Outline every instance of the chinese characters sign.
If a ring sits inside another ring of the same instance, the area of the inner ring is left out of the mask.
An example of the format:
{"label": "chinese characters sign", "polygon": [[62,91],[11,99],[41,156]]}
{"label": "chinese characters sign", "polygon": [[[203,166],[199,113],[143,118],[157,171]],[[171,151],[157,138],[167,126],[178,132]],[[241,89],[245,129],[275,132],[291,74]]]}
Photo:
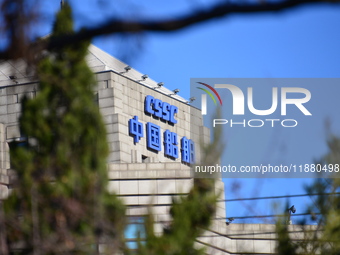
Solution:
{"label": "chinese characters sign", "polygon": [[[162,151],[162,147],[164,147],[164,154],[169,157],[175,159],[179,158],[179,153],[181,156],[181,161],[185,163],[191,164],[195,162],[195,148],[194,143],[192,140],[182,136],[180,143],[181,148],[181,154],[180,152],[178,147],[179,145],[178,137],[177,133],[167,130],[163,132],[163,136],[162,134],[160,126],[150,122],[147,122],[145,126],[146,126],[146,130],[147,148],[155,152]],[[175,114],[178,113],[178,108],[174,106],[153,97],[149,95],[145,99],[145,113],[153,116],[169,123],[173,125],[177,123],[177,120],[175,118]],[[134,139],[134,143],[138,143],[143,136],[144,138],[144,131],[143,124],[139,121],[137,116],[135,116],[129,120],[129,133]]]}

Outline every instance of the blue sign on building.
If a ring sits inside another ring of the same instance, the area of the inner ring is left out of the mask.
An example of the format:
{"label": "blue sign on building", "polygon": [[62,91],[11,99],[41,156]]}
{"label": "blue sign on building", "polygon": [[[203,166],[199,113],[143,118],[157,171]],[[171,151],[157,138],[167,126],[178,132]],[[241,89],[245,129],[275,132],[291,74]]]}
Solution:
{"label": "blue sign on building", "polygon": [[168,130],[167,129],[164,133],[164,153],[165,155],[176,159],[179,155],[178,154],[178,143],[177,134]]}
{"label": "blue sign on building", "polygon": [[191,164],[195,162],[195,151],[194,142],[190,139],[185,138],[187,137],[183,137],[181,140],[182,159],[182,161],[187,163]]}
{"label": "blue sign on building", "polygon": [[[164,145],[164,155],[171,158],[175,159],[179,158],[179,151],[181,152],[181,160],[183,163],[192,164],[195,162],[195,145],[193,141],[185,137],[182,137],[180,147],[181,145],[181,149],[179,150],[178,145],[179,145],[177,133],[171,131],[167,129],[162,135],[160,126],[150,122],[146,122],[146,130],[147,148],[156,152],[162,151],[162,144]],[[148,95],[145,99],[145,113],[153,116],[158,118],[171,124],[176,124],[175,114],[178,113],[178,108],[174,106]],[[129,120],[129,134],[134,137],[134,142],[138,143],[141,138],[144,137],[144,133],[143,124],[139,121],[137,116],[135,116]],[[162,137],[164,142],[162,143]]]}
{"label": "blue sign on building", "polygon": [[150,149],[157,151],[161,151],[161,133],[160,126],[157,125],[150,122],[149,121],[146,125],[147,133],[147,147]]}
{"label": "blue sign on building", "polygon": [[152,115],[170,123],[175,124],[178,122],[175,118],[175,114],[178,113],[178,107],[169,104],[153,97],[149,95],[145,97],[145,112],[148,114]]}
{"label": "blue sign on building", "polygon": [[139,122],[137,116],[133,116],[135,117],[129,120],[129,132],[134,138],[134,143],[138,143],[141,137],[145,136],[144,135],[142,123]]}

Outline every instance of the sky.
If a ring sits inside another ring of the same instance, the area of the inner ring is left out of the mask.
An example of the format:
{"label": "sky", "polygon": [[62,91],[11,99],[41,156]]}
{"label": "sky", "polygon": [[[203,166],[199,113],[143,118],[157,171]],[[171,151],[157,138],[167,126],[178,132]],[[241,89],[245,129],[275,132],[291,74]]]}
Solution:
{"label": "sky", "polygon": [[[92,43],[158,82],[162,82],[170,89],[180,88],[180,95],[186,98],[190,98],[190,78],[340,78],[340,5],[316,4],[287,10],[279,13],[253,14],[240,15],[236,14],[195,25],[176,32],[166,33],[150,33],[146,32],[131,36],[122,35],[104,36],[94,39]],[[92,0],[85,1],[69,0],[74,9],[77,30],[82,26],[94,26],[112,17],[122,17],[132,19],[154,19],[171,18],[209,6],[218,1],[198,0],[150,1],[114,1]],[[311,183],[312,179],[268,179],[255,178],[251,179],[224,179],[226,199],[300,194],[305,193],[303,186],[307,183]],[[317,149],[310,153],[303,151],[294,154],[306,154],[306,161],[313,162],[314,158],[327,152],[326,139],[323,124],[327,117],[331,120],[333,132],[340,135],[340,129],[337,98],[340,89],[333,88],[332,92],[325,92],[323,87],[315,85],[313,89],[313,94],[323,91],[325,103],[313,103],[313,111],[322,112],[316,128],[311,131],[317,138]],[[227,217],[271,214],[275,200],[227,203]],[[36,29],[37,36],[45,35],[50,32],[54,14],[60,6],[59,0],[42,1],[41,10],[44,14],[44,21]],[[231,157],[234,144],[242,144],[244,138],[235,131],[226,129],[227,145],[223,157]],[[257,157],[264,158],[274,143],[284,141],[288,148],[294,144],[294,139],[288,140],[274,132],[266,139],[264,147],[269,148]],[[311,201],[307,198],[291,198],[288,204],[294,204],[297,209],[297,213],[301,213]],[[285,205],[285,199],[275,201]],[[287,162],[295,157],[286,157]],[[327,99],[332,94],[332,100]],[[274,152],[279,153],[279,148]]]}
{"label": "sky", "polygon": [[[246,92],[248,87],[253,87],[253,104],[255,108],[263,110],[271,108],[272,102],[272,87],[278,88],[277,93],[281,95],[281,89],[295,87],[306,89],[311,95],[311,99],[302,105],[306,111],[312,115],[306,115],[294,105],[287,105],[287,115],[282,115],[279,95],[276,109],[272,114],[263,116],[252,114],[245,103],[243,116],[233,114],[233,102],[230,91],[223,88],[215,88],[222,100],[221,115],[216,123],[224,123],[216,126],[222,127],[223,135],[221,140],[226,146],[220,161],[219,166],[231,166],[235,168],[232,173],[227,171],[221,175],[225,178],[226,195],[227,199],[263,196],[279,196],[300,194],[305,193],[302,183],[311,183],[316,175],[315,173],[307,172],[310,167],[306,168],[306,164],[313,164],[329,151],[326,142],[329,135],[326,126],[329,120],[332,131],[339,130],[340,124],[338,109],[340,109],[340,101],[338,100],[340,79],[320,78],[205,78],[191,79],[192,93],[197,99],[193,104],[197,107],[201,105],[200,98],[206,93],[198,89],[204,87],[199,82],[212,85],[219,84],[232,84]],[[243,208],[242,216],[275,214],[280,212],[273,209],[273,203],[279,200],[272,200],[246,202],[247,207]],[[286,171],[291,170],[291,174],[282,173],[240,173],[244,167],[263,167],[269,169],[285,167]],[[214,130],[212,119],[216,110],[213,101],[207,95],[207,113],[204,117],[206,125],[212,130]],[[307,198],[295,198],[290,200],[290,206],[294,204],[299,213],[303,213],[307,206],[311,201]],[[234,202],[228,204],[227,212],[229,217],[240,217],[240,207]],[[305,94],[301,93],[288,93],[287,98],[304,98]],[[281,213],[287,201],[281,198]],[[244,93],[245,101],[249,95]],[[324,170],[334,166],[327,166]],[[267,119],[276,121],[267,121]]]}

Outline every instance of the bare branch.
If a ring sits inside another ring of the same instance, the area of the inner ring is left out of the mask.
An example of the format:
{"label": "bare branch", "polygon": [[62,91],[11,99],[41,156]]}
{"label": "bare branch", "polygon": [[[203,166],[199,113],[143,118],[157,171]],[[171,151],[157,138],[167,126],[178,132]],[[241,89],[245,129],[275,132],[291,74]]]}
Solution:
{"label": "bare branch", "polygon": [[[188,14],[178,18],[165,20],[151,21],[153,20],[144,21],[111,20],[96,27],[92,28],[86,28],[71,35],[66,35],[49,38],[48,41],[37,43],[41,45],[37,48],[39,49],[43,48],[49,50],[59,48],[85,40],[89,40],[97,36],[109,34],[122,33],[136,33],[145,31],[154,32],[169,32],[182,29],[199,23],[232,14],[244,14],[281,11],[306,4],[327,3],[340,4],[339,0],[332,0],[328,1],[320,0],[286,0],[288,1],[274,2],[259,2],[255,4],[235,4],[227,1],[216,5],[207,10],[207,9]],[[8,58],[8,54],[5,52],[0,52],[0,59],[4,59]]]}
{"label": "bare branch", "polygon": [[[160,21],[134,21],[112,20],[95,28],[88,28],[73,35],[57,37],[49,42],[48,47],[50,49],[57,47],[61,47],[66,44],[88,39],[101,35],[117,33],[133,33],[145,31],[156,32],[168,32],[182,29],[186,27],[216,18],[225,16],[229,14],[239,14],[267,12],[276,11],[280,11],[300,5],[311,3],[321,3],[326,1],[318,0],[288,0],[288,1],[268,3],[251,4],[245,5],[232,4],[228,2],[219,3],[208,10],[203,10],[175,19]],[[330,1],[329,3],[335,3],[335,1]]]}

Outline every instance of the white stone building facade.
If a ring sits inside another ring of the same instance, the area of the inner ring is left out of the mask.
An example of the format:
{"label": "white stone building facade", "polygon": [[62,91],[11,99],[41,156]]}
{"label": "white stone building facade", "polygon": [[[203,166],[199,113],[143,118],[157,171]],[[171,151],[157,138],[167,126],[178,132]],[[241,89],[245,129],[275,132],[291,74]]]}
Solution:
{"label": "white stone building facade", "polygon": [[[107,166],[109,178],[109,190],[118,194],[124,201],[128,208],[127,212],[128,216],[136,217],[147,213],[147,205],[152,204],[156,223],[156,229],[161,232],[164,225],[170,220],[169,209],[173,197],[187,193],[192,186],[193,180],[189,162],[184,162],[181,142],[182,138],[188,139],[195,147],[195,161],[200,162],[200,141],[206,144],[210,142],[210,131],[204,126],[200,110],[193,107],[183,98],[149,78],[142,78],[143,74],[133,69],[126,68],[127,65],[104,52],[91,44],[87,58],[88,64],[95,74],[97,81],[97,87],[95,93],[99,107],[105,121],[110,152],[107,162]],[[12,173],[10,163],[8,142],[22,138],[18,126],[18,119],[20,115],[20,101],[24,94],[33,97],[37,94],[38,87],[37,82],[32,81],[30,77],[26,75],[25,63],[1,62],[0,67],[0,199],[6,199],[11,189]],[[275,252],[276,240],[275,229],[273,225],[252,224],[232,224],[228,226],[225,223],[226,211],[224,202],[219,202],[217,206],[216,219],[208,231],[197,240],[197,245],[207,246],[207,254],[271,254]],[[164,134],[167,130],[171,134],[176,134],[178,143],[176,143],[178,158],[165,154]],[[145,110],[145,102],[148,95],[155,99],[163,110],[163,118],[155,116],[158,109],[151,109],[155,114],[148,114]],[[150,147],[148,143],[152,138],[147,129],[148,123],[159,128],[156,132],[160,133],[161,141],[156,141],[156,146],[160,145],[160,150]],[[221,194],[220,200],[224,200],[224,185],[221,179],[216,179],[216,191]],[[166,116],[172,106],[174,110],[174,117],[177,123],[171,123]],[[141,126],[130,126],[130,122],[136,115]],[[143,137],[141,134],[139,128],[143,128]]]}

